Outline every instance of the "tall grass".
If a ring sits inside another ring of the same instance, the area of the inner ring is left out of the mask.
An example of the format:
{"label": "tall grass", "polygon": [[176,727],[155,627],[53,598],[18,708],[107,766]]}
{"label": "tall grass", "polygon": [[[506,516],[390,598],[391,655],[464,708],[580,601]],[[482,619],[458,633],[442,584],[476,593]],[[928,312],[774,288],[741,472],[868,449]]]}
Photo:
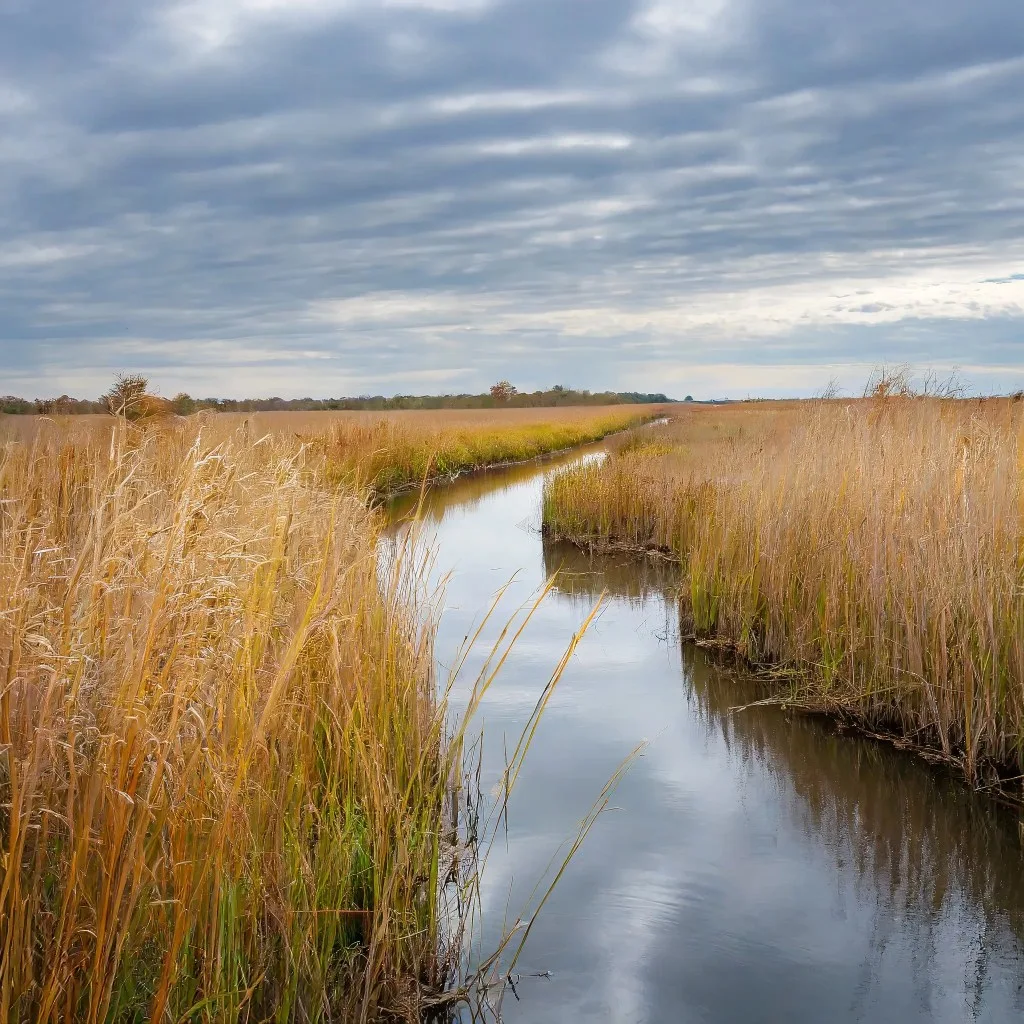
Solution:
{"label": "tall grass", "polygon": [[56,1021],[366,1019],[382,1011],[415,1018],[420,992],[442,983],[436,915],[440,846],[455,752],[445,747],[431,673],[430,628],[414,612],[409,585],[399,567],[381,572],[375,550],[377,525],[357,492],[310,488],[294,445],[234,437],[210,448],[193,430],[144,435],[123,426],[105,438],[47,432],[30,445],[10,443],[0,453],[0,1020]]}
{"label": "tall grass", "polygon": [[[479,804],[462,824],[465,729],[516,638],[506,631],[475,685],[466,715],[454,725],[446,717],[447,692],[433,678],[431,615],[414,549],[378,545],[383,519],[369,509],[367,482],[411,478],[405,456],[453,443],[453,429],[425,432],[351,424],[327,436],[256,432],[253,422],[204,417],[145,430],[113,419],[50,423],[0,439],[0,1005],[2,1021],[221,1021],[414,1020],[466,993],[452,982],[467,973],[465,929],[471,926],[477,865],[465,831],[496,829],[500,814],[481,823]],[[572,432],[534,422],[509,429],[512,439],[478,428],[459,435],[478,458],[525,454],[599,434],[623,423],[578,416]],[[512,757],[502,791],[511,789],[547,700],[539,702]],[[512,935],[480,970],[494,970]],[[562,661],[544,689],[549,696],[565,665]]]}
{"label": "tall grass", "polygon": [[[270,435],[282,441],[305,444],[307,461],[329,486],[339,485],[368,491],[377,498],[419,487],[426,480],[443,483],[459,475],[493,466],[523,462],[601,439],[664,414],[665,406],[578,407],[376,412],[262,412],[247,414],[202,412],[176,421],[177,428],[201,426],[207,437],[223,439],[239,431],[252,438]],[[116,422],[112,416],[0,416],[0,438],[29,443],[43,435],[108,437]]]}
{"label": "tall grass", "polygon": [[369,487],[377,495],[387,495],[418,486],[425,480],[443,480],[490,466],[520,462],[594,441],[645,421],[654,414],[648,409],[639,412],[634,408],[566,415],[560,410],[530,410],[532,417],[521,416],[507,423],[493,415],[465,424],[439,413],[416,419],[407,416],[334,421],[327,430],[305,435],[317,461],[323,462],[330,481]]}
{"label": "tall grass", "polygon": [[773,666],[774,687],[787,698],[853,716],[871,728],[900,735],[959,763],[975,781],[990,768],[1015,775],[1024,774],[1024,405],[1006,400],[973,401],[890,396],[872,399],[690,411],[654,440],[630,442],[602,466],[588,466],[559,475],[546,487],[544,516],[548,533],[580,543],[659,549],[680,560],[684,571],[683,616],[694,635],[730,645],[753,663]]}

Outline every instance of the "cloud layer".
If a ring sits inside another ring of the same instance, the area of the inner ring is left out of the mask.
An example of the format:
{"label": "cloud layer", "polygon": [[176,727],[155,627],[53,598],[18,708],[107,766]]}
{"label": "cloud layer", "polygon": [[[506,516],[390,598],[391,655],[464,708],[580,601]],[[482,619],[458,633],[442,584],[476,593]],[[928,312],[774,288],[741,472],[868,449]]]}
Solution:
{"label": "cloud layer", "polygon": [[527,387],[553,384],[716,394],[807,393],[834,376],[855,387],[879,361],[956,366],[979,388],[1006,390],[1024,385],[1024,11],[1016,0],[864,2],[777,0],[192,0],[181,2],[0,0],[0,353],[1,390],[32,394],[100,391],[115,368],[146,370],[169,392],[294,395],[479,389],[500,375]]}

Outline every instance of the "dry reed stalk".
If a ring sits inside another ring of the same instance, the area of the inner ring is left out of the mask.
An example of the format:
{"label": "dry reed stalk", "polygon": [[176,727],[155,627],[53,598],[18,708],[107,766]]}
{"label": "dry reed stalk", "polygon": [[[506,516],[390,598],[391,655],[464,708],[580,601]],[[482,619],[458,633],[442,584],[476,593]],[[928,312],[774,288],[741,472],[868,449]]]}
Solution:
{"label": "dry reed stalk", "polygon": [[1024,407],[1008,400],[971,401],[897,396],[850,402],[835,401],[691,411],[651,442],[633,442],[602,465],[572,470],[551,481],[545,496],[545,520],[550,533],[585,544],[596,542],[673,551],[684,567],[684,617],[696,635],[726,642],[751,661],[796,669],[780,685],[791,699],[854,715],[871,728],[899,733],[960,763],[971,780],[985,767],[1020,775],[1024,763]]}
{"label": "dry reed stalk", "polygon": [[387,1005],[415,1016],[419,987],[438,983],[436,902],[439,833],[449,772],[431,677],[430,630],[411,613],[411,595],[399,569],[381,573],[376,556],[376,523],[355,491],[325,494],[309,487],[293,445],[234,437],[212,446],[188,429],[146,435],[124,424],[106,436],[45,431],[31,444],[8,443],[0,452],[0,1019],[33,1021],[365,1019]]}
{"label": "dry reed stalk", "polygon": [[[432,676],[431,629],[412,546],[382,559],[367,491],[340,483],[329,443],[283,431],[259,436],[247,420],[228,433],[225,421],[203,417],[142,428],[97,417],[42,421],[0,447],[0,1019],[32,1021],[413,1019],[454,997],[440,994],[460,966],[478,865],[456,832],[466,726],[508,654],[505,633],[476,685],[466,717],[450,731]],[[360,425],[343,430],[351,480],[365,479],[365,459],[386,468],[450,443],[455,432]],[[467,432],[476,458],[573,443],[626,421],[578,417],[571,431],[533,425]],[[525,728],[505,781],[510,789],[543,711],[542,701]],[[557,685],[564,663],[556,667],[545,693]],[[493,970],[507,942],[480,970]]]}

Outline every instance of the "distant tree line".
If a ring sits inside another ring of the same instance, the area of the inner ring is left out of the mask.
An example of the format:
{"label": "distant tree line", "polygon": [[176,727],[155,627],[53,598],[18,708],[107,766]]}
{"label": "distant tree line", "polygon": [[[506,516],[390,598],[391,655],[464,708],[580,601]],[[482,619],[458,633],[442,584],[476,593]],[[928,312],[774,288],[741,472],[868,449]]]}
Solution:
{"label": "distant tree line", "polygon": [[47,415],[63,415],[90,414],[106,412],[107,408],[102,400],[86,400],[73,398],[67,395],[63,395],[56,398],[28,400],[15,396],[0,396],[0,413],[12,415],[34,414]]}
{"label": "distant tree line", "polygon": [[[562,406],[666,403],[673,400],[661,393],[617,392],[592,392],[558,385],[544,391],[520,392],[507,381],[500,381],[484,394],[453,394],[430,396],[400,395],[390,397],[365,395],[357,397],[284,399],[279,397],[242,399],[196,398],[181,392],[168,401],[177,415],[188,415],[204,409],[229,412],[269,411],[358,410],[380,411],[397,410],[466,409],[504,407],[512,408]],[[72,415],[110,412],[109,395],[96,400],[75,399],[63,394],[59,398],[28,400],[14,396],[0,396],[0,413],[11,414]]]}

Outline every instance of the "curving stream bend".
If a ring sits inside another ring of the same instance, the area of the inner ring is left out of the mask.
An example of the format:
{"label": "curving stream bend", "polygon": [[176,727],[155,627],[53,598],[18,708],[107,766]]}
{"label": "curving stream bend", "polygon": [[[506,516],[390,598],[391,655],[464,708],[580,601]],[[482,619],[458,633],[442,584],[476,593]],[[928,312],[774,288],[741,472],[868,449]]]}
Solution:
{"label": "curving stream bend", "polygon": [[436,648],[441,676],[501,585],[516,577],[463,675],[466,686],[500,625],[558,569],[560,582],[533,619],[484,703],[484,787],[493,786],[503,765],[503,736],[513,743],[566,644],[603,590],[609,597],[554,694],[509,806],[508,842],[492,852],[483,881],[485,947],[526,904],[534,885],[620,763],[641,739],[649,742],[539,917],[517,970],[524,976],[501,1008],[505,1022],[671,1022],[821,1024],[825,1022],[1005,1022],[1024,1019],[1024,858],[1016,819],[924,763],[875,742],[837,733],[829,724],[767,708],[729,711],[758,697],[750,682],[719,672],[700,650],[678,643],[671,569],[621,556],[587,557],[573,548],[544,542],[538,532],[543,475],[604,450],[599,445],[551,461],[469,477],[426,496],[427,537],[435,543],[437,576],[450,574]]}

